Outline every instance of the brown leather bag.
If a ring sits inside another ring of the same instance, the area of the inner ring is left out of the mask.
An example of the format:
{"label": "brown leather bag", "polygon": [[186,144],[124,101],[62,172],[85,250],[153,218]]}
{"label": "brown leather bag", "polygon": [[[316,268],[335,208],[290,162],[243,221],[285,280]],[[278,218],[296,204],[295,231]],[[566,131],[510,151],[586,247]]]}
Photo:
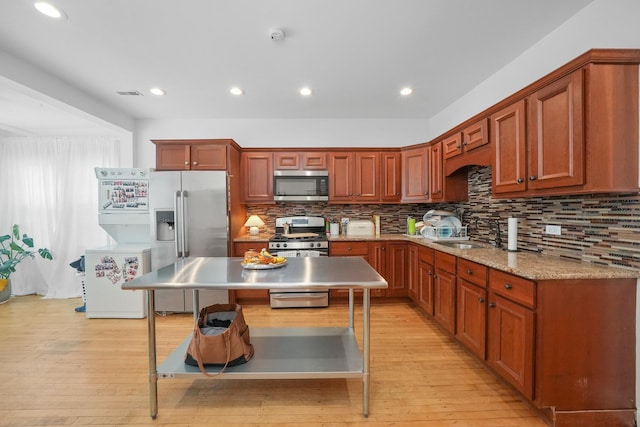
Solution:
{"label": "brown leather bag", "polygon": [[[233,366],[245,363],[253,356],[254,350],[250,342],[249,328],[245,321],[241,306],[237,304],[215,304],[201,309],[196,327],[194,329],[192,338],[189,344],[185,358],[185,363],[194,366],[198,366],[203,374],[209,376],[215,376],[220,374],[229,366]],[[223,366],[218,373],[214,374],[207,373],[206,365],[215,366]]]}

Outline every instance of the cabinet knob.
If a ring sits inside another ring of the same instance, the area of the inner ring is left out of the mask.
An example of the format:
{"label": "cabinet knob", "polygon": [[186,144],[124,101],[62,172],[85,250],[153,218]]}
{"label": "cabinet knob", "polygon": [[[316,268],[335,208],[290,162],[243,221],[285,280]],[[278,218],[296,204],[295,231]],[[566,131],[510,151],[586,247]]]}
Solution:
{"label": "cabinet knob", "polygon": [[195,161],[194,160],[193,165],[197,165],[197,162]]}
{"label": "cabinet knob", "polygon": [[518,178],[517,180],[517,184],[518,183],[520,184],[524,182],[524,179],[522,178]]}
{"label": "cabinet knob", "polygon": [[438,276],[435,274],[433,276],[434,279],[437,279]]}
{"label": "cabinet knob", "polygon": [[478,301],[481,303],[484,303],[485,301],[485,299],[481,297],[479,299],[478,297]]}
{"label": "cabinet knob", "polygon": [[512,285],[508,283],[504,285],[504,288],[508,290],[512,289]]}
{"label": "cabinet knob", "polygon": [[529,176],[529,180],[532,181],[536,180],[538,178],[535,176]]}
{"label": "cabinet knob", "polygon": [[468,275],[472,275],[473,273],[473,271],[469,269],[466,271]]}
{"label": "cabinet knob", "polygon": [[185,165],[189,165],[189,161],[185,161],[184,163]]}
{"label": "cabinet knob", "polygon": [[465,141],[463,144],[463,146],[467,146],[468,144],[469,143]]}
{"label": "cabinet knob", "polygon": [[494,303],[490,303],[487,305],[491,308],[493,308],[497,305]]}
{"label": "cabinet knob", "polygon": [[347,247],[347,250],[350,251],[352,250],[352,247]]}
{"label": "cabinet knob", "polygon": [[457,145],[456,148],[459,149],[461,148],[461,145]]}
{"label": "cabinet knob", "polygon": [[433,276],[433,274],[430,270],[428,273],[429,276]]}

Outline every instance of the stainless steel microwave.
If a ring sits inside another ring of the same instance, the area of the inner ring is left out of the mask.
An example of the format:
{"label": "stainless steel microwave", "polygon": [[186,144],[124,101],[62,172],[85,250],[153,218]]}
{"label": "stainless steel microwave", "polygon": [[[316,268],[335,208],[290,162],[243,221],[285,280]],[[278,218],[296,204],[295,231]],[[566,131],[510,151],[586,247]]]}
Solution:
{"label": "stainless steel microwave", "polygon": [[329,180],[328,171],[324,170],[312,170],[308,171],[290,170],[276,170],[274,173],[274,201],[281,201],[300,202],[323,201],[328,201],[329,191]]}

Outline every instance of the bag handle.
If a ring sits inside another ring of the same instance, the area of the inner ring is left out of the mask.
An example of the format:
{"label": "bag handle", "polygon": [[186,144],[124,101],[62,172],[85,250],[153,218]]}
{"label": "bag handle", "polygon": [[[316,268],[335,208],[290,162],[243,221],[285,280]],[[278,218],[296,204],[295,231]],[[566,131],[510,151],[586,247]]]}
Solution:
{"label": "bag handle", "polygon": [[201,333],[198,327],[194,334],[195,346],[195,350],[197,358],[196,360],[201,373],[208,377],[215,377],[223,373],[227,367],[230,360],[231,346],[229,342],[229,334],[226,333],[222,334],[224,344],[227,351],[227,357],[226,361],[224,365],[220,370],[220,371],[214,374],[207,372],[202,361],[202,356],[200,350],[200,339]]}

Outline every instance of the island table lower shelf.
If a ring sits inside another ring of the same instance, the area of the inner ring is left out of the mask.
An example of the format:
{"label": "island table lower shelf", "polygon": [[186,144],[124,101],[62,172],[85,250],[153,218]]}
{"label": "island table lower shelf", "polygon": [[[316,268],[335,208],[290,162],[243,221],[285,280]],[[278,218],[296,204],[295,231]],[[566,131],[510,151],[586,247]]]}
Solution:
{"label": "island table lower shelf", "polygon": [[[241,379],[285,379],[326,378],[363,378],[363,359],[352,328],[342,327],[311,327],[255,328],[250,327],[251,341],[255,350],[254,355],[247,363],[227,368],[216,378]],[[174,378],[196,376],[204,376],[197,366],[191,366],[184,363],[185,356],[191,337],[190,335],[157,368],[158,378]],[[207,371],[212,374],[219,373],[220,367],[208,366]]]}

